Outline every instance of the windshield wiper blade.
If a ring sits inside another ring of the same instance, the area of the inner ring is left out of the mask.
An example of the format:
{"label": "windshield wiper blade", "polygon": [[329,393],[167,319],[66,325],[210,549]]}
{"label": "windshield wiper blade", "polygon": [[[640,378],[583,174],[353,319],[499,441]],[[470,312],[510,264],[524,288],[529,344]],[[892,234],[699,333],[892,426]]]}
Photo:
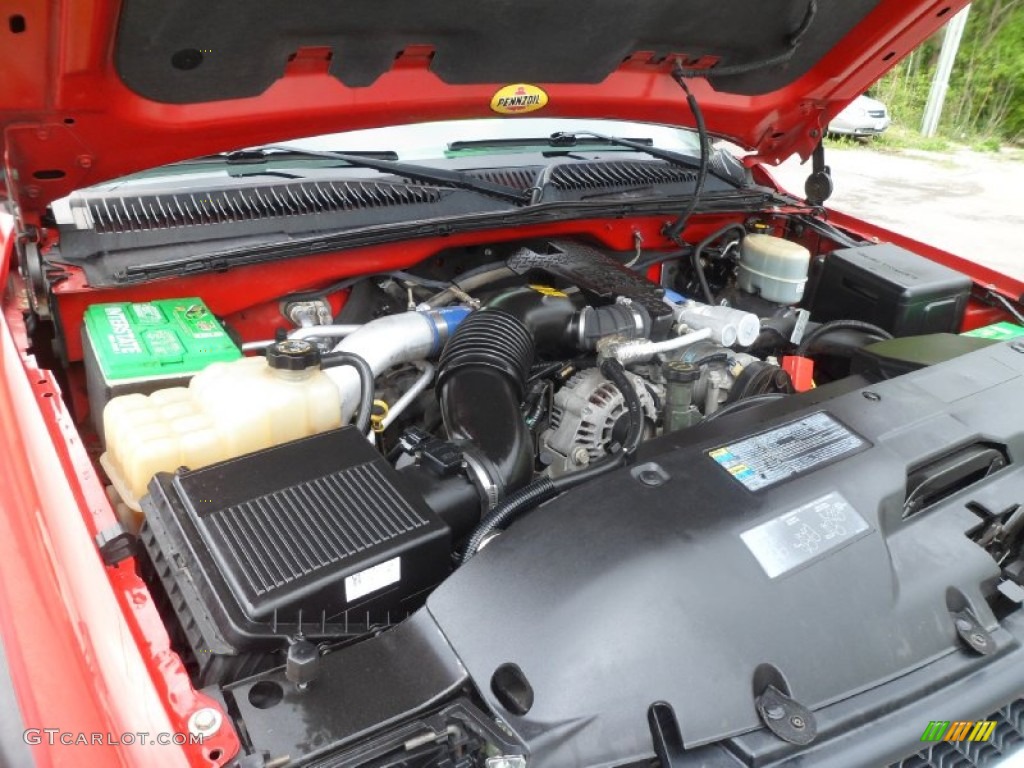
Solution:
{"label": "windshield wiper blade", "polygon": [[250,154],[261,151],[268,159],[280,153],[287,153],[294,156],[327,158],[340,161],[351,167],[367,168],[422,182],[440,184],[451,187],[473,191],[504,200],[521,204],[529,202],[529,196],[521,190],[475,178],[461,171],[429,167],[397,161],[380,159],[367,155],[315,150],[297,149],[290,147],[269,145],[253,150],[246,151]]}
{"label": "windshield wiper blade", "polygon": [[[452,142],[448,145],[448,151],[455,151],[471,149],[502,148],[555,148],[559,149],[576,147],[578,143],[575,136],[584,134],[557,133],[544,137],[512,138],[499,138],[475,140],[463,140]],[[631,147],[635,144],[649,147],[653,147],[653,140],[649,138],[613,139],[606,137],[601,137],[591,134],[595,139],[585,143],[589,145],[627,146]],[[620,143],[628,140],[633,144],[625,145]]]}
{"label": "windshield wiper blade", "polygon": [[[260,149],[252,150],[248,149],[238,150],[209,157],[225,159],[229,165],[265,164],[268,159],[282,159],[309,157],[309,153],[305,150],[290,148],[280,148],[271,153]],[[364,158],[398,161],[398,153],[391,150],[356,150],[340,152],[342,154]],[[316,159],[329,159],[317,157]]]}

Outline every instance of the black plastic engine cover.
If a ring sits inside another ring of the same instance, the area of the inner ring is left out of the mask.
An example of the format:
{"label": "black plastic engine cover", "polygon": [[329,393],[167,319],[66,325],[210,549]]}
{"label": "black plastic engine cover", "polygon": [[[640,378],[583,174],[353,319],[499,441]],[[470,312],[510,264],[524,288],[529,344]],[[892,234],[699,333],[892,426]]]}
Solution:
{"label": "black plastic engine cover", "polygon": [[[1000,511],[1024,500],[1024,375],[1024,356],[1004,343],[906,376],[828,399],[823,391],[718,420],[645,444],[636,467],[611,473],[544,505],[514,525],[433,592],[426,606],[488,703],[528,747],[532,766],[619,765],[653,755],[647,712],[654,701],[672,705],[687,749],[762,728],[754,700],[770,681],[808,709],[818,710],[885,684],[950,654],[969,655],[954,626],[953,611],[967,608],[1004,651],[1010,642],[986,602],[999,578],[999,567],[967,534],[981,525],[969,502]],[[979,441],[1002,446],[1011,465],[904,519],[908,474],[947,452]],[[491,685],[496,670],[518,666],[533,695],[526,715],[509,711]],[[753,445],[742,442],[754,434],[769,435]],[[653,462],[661,468],[645,475],[642,465]],[[741,466],[745,456],[755,459],[755,467]]]}

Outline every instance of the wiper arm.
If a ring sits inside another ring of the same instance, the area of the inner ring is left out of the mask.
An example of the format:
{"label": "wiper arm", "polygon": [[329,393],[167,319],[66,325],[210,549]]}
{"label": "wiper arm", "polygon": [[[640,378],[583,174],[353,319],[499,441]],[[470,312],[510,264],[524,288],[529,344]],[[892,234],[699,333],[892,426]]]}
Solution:
{"label": "wiper arm", "polygon": [[[550,146],[575,146],[580,137],[591,138],[610,145],[626,147],[690,170],[698,170],[702,164],[697,159],[669,150],[662,149],[644,142],[586,131],[587,132],[556,132],[549,137]],[[542,170],[532,192],[531,204],[536,204],[541,201],[549,176],[555,165],[551,165]],[[735,186],[735,181],[724,175],[711,171],[715,176]]]}
{"label": "wiper arm", "polygon": [[[639,142],[635,140],[595,133],[589,132],[561,132],[553,134],[551,138],[553,145],[560,146],[571,146],[582,137],[593,138],[610,145],[627,147],[640,152],[679,166],[696,170],[699,166],[699,160],[690,156],[670,150],[662,149],[645,142]],[[720,176],[723,180],[732,181],[726,177]]]}
{"label": "wiper arm", "polygon": [[364,155],[325,151],[300,149],[271,145],[248,151],[250,158],[254,152],[263,152],[265,157],[272,157],[281,152],[303,157],[315,157],[339,160],[349,166],[367,168],[423,182],[441,184],[451,187],[474,191],[497,198],[521,204],[529,202],[527,194],[515,188],[489,182],[475,178],[461,171],[435,168],[391,160],[386,160]]}

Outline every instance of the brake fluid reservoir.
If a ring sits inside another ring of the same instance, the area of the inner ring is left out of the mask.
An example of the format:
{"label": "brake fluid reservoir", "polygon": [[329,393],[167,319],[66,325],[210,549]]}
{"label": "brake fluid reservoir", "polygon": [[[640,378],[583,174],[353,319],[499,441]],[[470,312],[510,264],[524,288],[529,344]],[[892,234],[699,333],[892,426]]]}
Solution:
{"label": "brake fluid reservoir", "polygon": [[255,357],[224,363],[214,363],[195,375],[187,387],[174,387],[158,390],[149,395],[131,394],[112,398],[102,412],[107,450],[99,460],[125,505],[138,513],[150,479],[158,472],[172,472],[183,465],[193,469],[341,426],[341,405],[338,387],[320,370],[318,350],[307,341],[291,340],[272,345],[265,358]]}
{"label": "brake fluid reservoir", "polygon": [[802,298],[808,276],[810,253],[807,248],[783,238],[762,234],[748,234],[743,238],[737,280],[740,288],[749,293],[757,294],[769,301],[781,304],[797,304]]}

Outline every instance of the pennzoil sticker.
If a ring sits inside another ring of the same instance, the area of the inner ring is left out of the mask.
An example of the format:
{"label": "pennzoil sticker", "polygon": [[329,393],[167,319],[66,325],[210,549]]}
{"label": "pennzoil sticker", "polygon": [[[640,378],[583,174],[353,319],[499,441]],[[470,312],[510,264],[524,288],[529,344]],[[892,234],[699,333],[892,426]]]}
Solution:
{"label": "pennzoil sticker", "polygon": [[505,86],[497,91],[492,98],[490,105],[491,110],[497,113],[511,115],[528,113],[542,109],[548,102],[548,94],[542,89],[533,85],[520,83]]}

